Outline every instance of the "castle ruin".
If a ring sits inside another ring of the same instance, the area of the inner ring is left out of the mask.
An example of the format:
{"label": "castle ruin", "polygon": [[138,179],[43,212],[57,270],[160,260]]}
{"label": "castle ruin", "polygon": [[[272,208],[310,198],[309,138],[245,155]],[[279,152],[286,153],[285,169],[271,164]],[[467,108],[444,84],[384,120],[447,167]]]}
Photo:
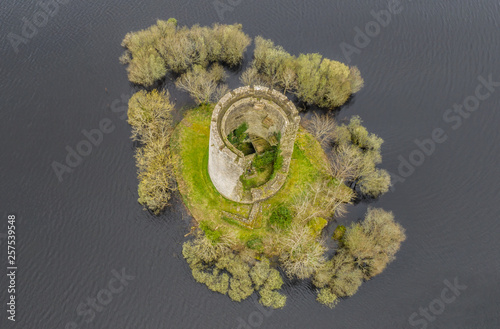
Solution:
{"label": "castle ruin", "polygon": [[[299,126],[300,118],[294,104],[283,94],[275,90],[260,86],[246,86],[234,90],[228,93],[218,102],[213,111],[210,129],[210,136],[208,170],[211,180],[218,191],[226,198],[239,203],[252,204],[267,199],[275,194],[283,185],[286,179],[289,168],[296,135]],[[272,147],[279,148],[279,153],[282,158],[282,165],[261,185],[250,188],[245,188],[241,180],[242,174],[252,178],[252,162],[255,157]],[[245,131],[245,135],[247,139],[248,150],[242,150],[229,141],[228,136],[242,127]]]}

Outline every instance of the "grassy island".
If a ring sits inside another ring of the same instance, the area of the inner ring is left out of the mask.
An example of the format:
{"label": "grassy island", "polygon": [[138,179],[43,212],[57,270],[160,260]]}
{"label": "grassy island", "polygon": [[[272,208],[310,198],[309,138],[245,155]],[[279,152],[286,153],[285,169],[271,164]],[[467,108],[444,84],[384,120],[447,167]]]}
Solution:
{"label": "grassy island", "polygon": [[[352,197],[352,190],[343,184],[328,176],[328,160],[319,143],[305,129],[300,129],[296,141],[291,163],[290,170],[284,185],[277,194],[261,203],[262,211],[253,222],[243,222],[232,220],[234,214],[248,219],[252,206],[231,201],[223,197],[215,188],[208,174],[208,143],[212,105],[204,105],[187,112],[181,122],[177,126],[173,134],[171,143],[174,162],[174,168],[179,190],[186,205],[195,219],[199,222],[205,222],[205,227],[217,227],[219,232],[231,231],[231,235],[238,237],[239,244],[245,246],[254,242],[263,248],[253,248],[264,252],[263,244],[255,242],[265,240],[266,236],[275,232],[269,229],[272,225],[267,221],[274,210],[314,192],[312,188],[316,185],[325,185],[325,189],[330,188],[330,193],[336,195],[340,203],[349,202]],[[329,217],[334,214],[326,210],[320,214],[324,217]],[[313,236],[319,232],[312,231]],[[269,256],[274,254],[269,250]]]}
{"label": "grassy island", "polygon": [[[382,139],[366,130],[359,117],[353,117],[349,122],[339,123],[330,115],[314,115],[299,126],[300,119],[296,113],[294,141],[287,138],[289,149],[286,160],[286,177],[281,173],[281,188],[266,199],[244,203],[232,201],[219,193],[209,174],[209,150],[212,115],[216,102],[229,91],[223,83],[227,74],[224,66],[239,66],[251,40],[242,30],[242,25],[215,25],[211,27],[178,27],[175,19],[169,19],[144,30],[127,34],[122,44],[126,50],[120,61],[127,65],[130,82],[150,88],[133,94],[129,102],[128,121],[132,127],[132,139],[139,143],[136,152],[139,184],[138,188],[139,202],[155,214],[162,213],[176,189],[194,219],[189,240],[183,244],[183,255],[191,268],[194,279],[216,292],[226,294],[234,301],[242,301],[257,291],[263,305],[274,308],[285,307],[286,296],[279,292],[283,282],[282,274],[289,278],[310,279],[318,293],[317,298],[319,302],[332,307],[342,298],[353,295],[363,282],[382,272],[393,259],[405,237],[404,230],[394,219],[393,213],[377,208],[369,208],[364,219],[347,226],[337,226],[332,237],[326,237],[323,229],[331,222],[346,214],[346,205],[355,200],[374,199],[386,192],[391,184],[389,174],[380,168]],[[300,103],[336,110],[364,85],[358,69],[324,58],[318,54],[291,55],[271,41],[256,37],[253,64],[241,75],[240,80],[244,85],[262,85],[286,94],[294,94]],[[284,165],[281,146],[281,131],[270,131],[266,139],[248,133],[249,124],[237,122],[223,136],[243,155],[252,155],[250,167],[234,180],[248,193],[271,181]],[[182,121],[174,125],[171,113],[175,110],[168,93],[157,84],[169,74],[176,79],[174,86],[189,93],[198,106],[185,111]],[[336,252],[328,250],[326,239],[336,240]]]}

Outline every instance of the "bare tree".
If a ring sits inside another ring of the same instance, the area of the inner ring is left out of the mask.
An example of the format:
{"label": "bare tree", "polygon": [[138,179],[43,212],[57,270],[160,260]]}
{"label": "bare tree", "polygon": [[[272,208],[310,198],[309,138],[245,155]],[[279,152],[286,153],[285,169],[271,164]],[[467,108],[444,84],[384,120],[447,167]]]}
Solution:
{"label": "bare tree", "polygon": [[229,89],[227,85],[226,84],[222,84],[217,87],[215,92],[213,96],[213,100],[214,102],[218,102],[223,96],[229,92]]}
{"label": "bare tree", "polygon": [[290,67],[286,67],[283,72],[281,79],[281,83],[283,87],[283,92],[285,93],[290,90],[296,88],[296,80],[297,76],[295,70],[294,70]]}
{"label": "bare tree", "polygon": [[319,115],[316,112],[312,117],[304,123],[304,127],[319,141],[322,146],[324,146],[333,140],[335,136],[336,127],[337,127],[335,120],[330,116],[326,114]]}
{"label": "bare tree", "polygon": [[364,84],[364,80],[361,76],[359,69],[355,66],[350,68],[350,76],[349,76],[351,83],[351,87],[352,93],[356,93],[363,88]]}
{"label": "bare tree", "polygon": [[289,277],[295,276],[300,279],[304,279],[310,277],[318,269],[322,266],[325,261],[324,255],[326,248],[323,241],[317,241],[313,235],[312,236],[309,229],[307,226],[299,225],[294,225],[288,234],[283,236],[281,243],[283,252],[281,254],[279,259],[282,267]]}
{"label": "bare tree", "polygon": [[224,79],[224,70],[220,65],[216,64],[208,71],[201,66],[195,65],[193,69],[183,74],[176,82],[176,87],[189,93],[192,98],[199,104],[207,103],[214,100],[217,93],[220,81]]}
{"label": "bare tree", "polygon": [[400,224],[394,221],[394,215],[380,208],[369,208],[362,223],[352,224],[346,231],[343,239],[345,247],[351,255],[364,274],[366,279],[368,279],[382,272],[385,268],[395,257],[396,252],[398,251],[402,242],[406,239],[405,230]]}
{"label": "bare tree", "polygon": [[340,180],[347,181],[351,181],[355,179],[359,176],[359,170],[361,166],[363,160],[361,152],[355,147],[348,145],[343,144],[337,147],[336,151],[331,157],[329,170],[331,175],[336,178]]}
{"label": "bare tree", "polygon": [[263,83],[259,76],[257,69],[253,66],[251,66],[241,74],[240,79],[241,83],[245,85],[245,86],[256,85],[262,85]]}
{"label": "bare tree", "polygon": [[310,193],[301,195],[293,200],[292,207],[295,214],[295,221],[304,225],[311,220],[317,217],[327,218],[333,215],[337,217],[345,214],[346,210],[346,205],[350,203],[354,194],[352,190],[342,185],[342,180],[336,186],[327,181],[321,181],[310,185],[308,189]]}
{"label": "bare tree", "polygon": [[361,192],[366,195],[369,195],[376,198],[382,194],[386,193],[389,189],[391,182],[390,174],[385,170],[377,168],[372,172],[368,175],[362,178],[359,183]]}

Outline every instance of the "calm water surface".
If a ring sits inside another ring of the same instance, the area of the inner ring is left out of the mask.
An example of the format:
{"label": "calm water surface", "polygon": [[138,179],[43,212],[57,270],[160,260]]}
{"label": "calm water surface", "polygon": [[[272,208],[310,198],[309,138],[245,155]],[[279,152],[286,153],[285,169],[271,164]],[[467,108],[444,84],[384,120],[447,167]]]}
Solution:
{"label": "calm water surface", "polygon": [[[495,0],[401,1],[399,15],[392,15],[390,23],[350,58],[350,65],[358,65],[365,80],[365,88],[337,113],[338,118],[360,115],[369,129],[384,138],[383,167],[398,175],[398,167],[417,147],[414,141],[430,138],[434,129],[441,128],[448,138],[403,181],[395,183],[395,189],[371,204],[394,212],[397,219],[406,228],[408,237],[393,263],[380,275],[363,285],[356,295],[341,302],[332,310],[319,305],[309,282],[288,282],[283,290],[288,296],[286,308],[262,316],[255,304],[256,296],[237,304],[195,282],[180,252],[191,220],[177,199],[163,215],[154,217],[137,205],[137,183],[130,129],[120,112],[134,88],[127,81],[125,68],[118,63],[121,41],[126,32],[145,28],[160,18],[176,17],[182,25],[240,22],[248,35],[269,37],[292,53],[315,52],[346,63],[347,59],[340,46],[344,42],[354,46],[356,30],[374,20],[370,12],[387,8],[387,1],[291,1],[244,1],[219,15],[212,1],[69,1],[30,39],[26,39],[16,54],[6,36],[10,33],[22,34],[23,16],[29,20],[40,10],[35,1],[3,1],[0,5],[0,28],[2,39],[0,62],[1,202],[0,247],[4,256],[6,249],[7,212],[18,215],[18,312],[15,326],[7,320],[3,306],[0,315],[0,328],[63,329],[73,320],[82,328],[150,328],[238,328],[242,320],[261,328],[411,328],[410,315],[440,299],[447,280],[467,286],[456,299],[429,320],[422,320],[431,328],[500,328],[500,165],[500,111],[500,87],[496,87],[456,129],[442,118],[446,111],[475,93],[479,76],[500,82],[500,4]],[[68,147],[74,148],[84,137],[81,130],[96,129],[104,119],[115,127],[60,183],[51,167],[52,161],[64,162]],[[97,296],[113,277],[112,270],[123,270],[134,278],[85,324],[76,311],[79,304]],[[363,216],[368,203],[351,206],[349,215],[339,221],[346,224]],[[178,108],[191,104],[185,94],[174,92]],[[1,304],[5,306],[7,279],[0,279]],[[234,78],[230,87],[238,86]]]}

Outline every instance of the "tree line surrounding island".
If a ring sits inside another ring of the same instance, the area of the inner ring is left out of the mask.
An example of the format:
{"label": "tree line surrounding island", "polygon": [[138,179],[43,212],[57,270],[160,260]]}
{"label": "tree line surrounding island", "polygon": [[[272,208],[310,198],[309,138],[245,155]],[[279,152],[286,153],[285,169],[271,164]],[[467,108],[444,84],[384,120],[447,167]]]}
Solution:
{"label": "tree line surrounding island", "polygon": [[[198,228],[194,231],[195,238],[183,244],[183,254],[192,270],[193,277],[213,291],[228,295],[232,300],[241,301],[257,291],[263,305],[279,309],[285,305],[286,297],[278,291],[283,283],[277,264],[289,278],[310,279],[318,291],[317,301],[333,307],[340,298],[353,295],[363,282],[382,272],[393,259],[405,237],[404,229],[395,221],[392,213],[376,208],[369,208],[364,219],[347,227],[338,226],[333,237],[338,247],[333,257],[326,257],[328,249],[321,232],[329,221],[346,214],[346,206],[355,199],[376,198],[389,190],[390,177],[387,171],[376,167],[382,162],[381,151],[382,139],[366,130],[358,116],[352,117],[349,122],[339,124],[329,115],[315,115],[302,123],[305,130],[297,142],[315,146],[308,138],[313,135],[321,153],[317,162],[310,153],[297,153],[296,157],[311,155],[302,161],[312,167],[302,169],[313,177],[298,197],[273,204],[261,230],[251,231],[227,218],[210,218],[198,219]],[[171,143],[175,127],[172,117],[173,106],[170,101],[168,91],[161,90],[161,81],[168,78],[174,79],[176,87],[189,93],[198,106],[191,111],[211,111],[214,103],[227,92],[225,67],[237,67],[242,64],[244,52],[253,40],[242,31],[242,25],[224,25],[179,27],[176,20],[171,18],[141,31],[128,33],[121,44],[126,50],[119,60],[127,66],[129,81],[147,88],[133,95],[129,102],[128,121],[132,127],[132,139],[140,144],[136,151],[139,184],[138,188],[139,202],[155,214],[161,213],[169,203],[172,193],[176,189],[175,162]],[[262,85],[279,90],[296,98],[299,103],[334,110],[343,104],[364,86],[359,69],[325,58],[318,54],[301,54],[295,57],[273,42],[256,36],[252,64],[239,76],[243,85]]]}
{"label": "tree line surrounding island", "polygon": [[[214,101],[224,87],[216,85],[224,80],[225,74],[220,65],[234,67],[241,64],[244,52],[251,42],[250,37],[243,32],[241,24],[225,25],[215,24],[211,27],[203,27],[196,25],[190,28],[185,27],[179,28],[176,20],[171,18],[167,21],[161,21],[147,29],[127,34],[121,45],[127,49],[119,60],[124,64],[128,64],[127,68],[129,81],[149,88],[169,74],[177,76],[176,86],[190,93],[198,103]],[[241,79],[244,84],[259,84],[281,89],[285,92],[293,92],[302,102],[326,108],[333,108],[343,105],[352,94],[360,90],[364,84],[359,71],[355,66],[350,68],[342,63],[324,58],[319,54],[302,54],[297,57],[291,55],[279,46],[275,46],[272,41],[258,36],[255,40],[254,62],[242,75]]]}

